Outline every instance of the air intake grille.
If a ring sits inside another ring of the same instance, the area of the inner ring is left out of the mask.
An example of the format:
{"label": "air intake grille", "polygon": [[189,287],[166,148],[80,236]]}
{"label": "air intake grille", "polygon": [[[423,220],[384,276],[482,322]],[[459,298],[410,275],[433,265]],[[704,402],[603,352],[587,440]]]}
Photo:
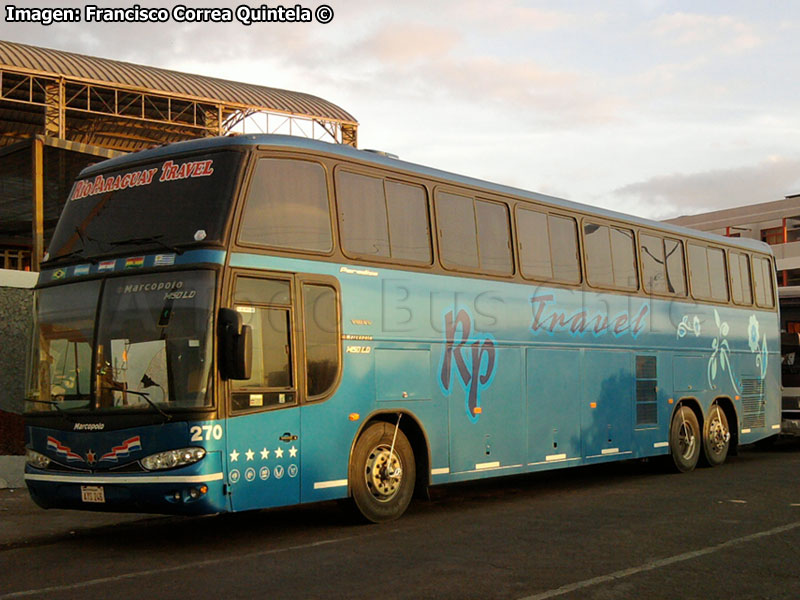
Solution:
{"label": "air intake grille", "polygon": [[654,356],[636,356],[636,425],[656,425],[658,422],[657,399],[657,358]]}
{"label": "air intake grille", "polygon": [[742,417],[742,426],[745,428],[760,428],[765,426],[764,380],[759,378],[743,378],[741,383],[743,412]]}

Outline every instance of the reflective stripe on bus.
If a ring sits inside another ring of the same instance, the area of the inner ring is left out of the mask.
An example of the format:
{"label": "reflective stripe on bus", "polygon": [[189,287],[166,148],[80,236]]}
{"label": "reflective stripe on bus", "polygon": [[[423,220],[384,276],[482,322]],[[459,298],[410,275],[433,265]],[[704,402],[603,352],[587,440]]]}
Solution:
{"label": "reflective stripe on bus", "polygon": [[324,489],[338,487],[342,487],[347,486],[347,479],[339,479],[341,480],[336,480],[317,482],[314,483],[314,489]]}
{"label": "reflective stripe on bus", "polygon": [[102,476],[80,475],[73,476],[69,475],[53,475],[25,474],[25,479],[29,481],[37,481],[67,483],[102,484],[126,484],[149,483],[198,483],[216,481],[224,479],[222,472],[205,475],[184,476],[152,475],[135,477],[127,476]]}

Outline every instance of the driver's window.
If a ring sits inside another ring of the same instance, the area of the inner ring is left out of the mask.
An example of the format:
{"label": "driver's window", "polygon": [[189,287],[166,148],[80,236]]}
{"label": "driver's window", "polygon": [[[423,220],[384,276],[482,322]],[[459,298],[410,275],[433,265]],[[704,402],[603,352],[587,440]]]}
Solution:
{"label": "driver's window", "polygon": [[251,326],[253,334],[253,358],[251,376],[248,380],[232,380],[232,406],[234,411],[254,410],[292,405],[297,403],[297,398],[293,365],[291,282],[287,280],[263,279],[248,277],[237,277],[234,290],[234,307],[242,317],[243,324]]}

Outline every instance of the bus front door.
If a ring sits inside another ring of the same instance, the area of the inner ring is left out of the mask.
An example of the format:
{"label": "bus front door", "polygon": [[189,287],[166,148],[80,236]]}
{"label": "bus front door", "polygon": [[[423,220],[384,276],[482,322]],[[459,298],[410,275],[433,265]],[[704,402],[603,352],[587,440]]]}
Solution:
{"label": "bus front door", "polygon": [[227,470],[233,509],[237,511],[296,504],[300,498],[300,409],[297,390],[297,369],[296,358],[297,338],[294,303],[294,282],[292,278],[264,278],[245,273],[236,273],[233,282],[233,305],[253,332],[253,359],[250,379],[229,382],[229,415],[227,429]]}

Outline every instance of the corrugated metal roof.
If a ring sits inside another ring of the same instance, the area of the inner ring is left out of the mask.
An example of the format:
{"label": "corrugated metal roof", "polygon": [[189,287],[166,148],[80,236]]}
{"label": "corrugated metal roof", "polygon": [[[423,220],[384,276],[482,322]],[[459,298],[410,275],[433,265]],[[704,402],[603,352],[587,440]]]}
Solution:
{"label": "corrugated metal roof", "polygon": [[103,83],[147,90],[153,93],[161,92],[201,101],[247,105],[253,108],[352,124],[358,124],[354,117],[338,106],[321,98],[303,93],[185,73],[158,68],[0,40],[0,66],[19,69],[91,83]]}

